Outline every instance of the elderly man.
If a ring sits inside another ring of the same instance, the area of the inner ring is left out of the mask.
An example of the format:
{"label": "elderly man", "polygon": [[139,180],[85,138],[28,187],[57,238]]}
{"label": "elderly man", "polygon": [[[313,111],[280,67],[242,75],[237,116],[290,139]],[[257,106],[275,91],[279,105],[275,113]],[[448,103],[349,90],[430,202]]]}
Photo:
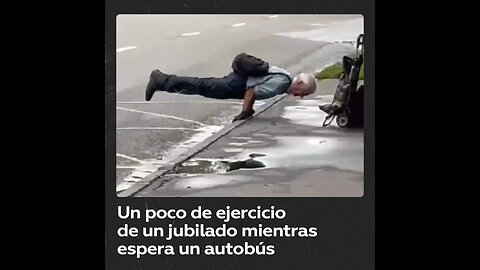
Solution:
{"label": "elderly man", "polygon": [[210,98],[221,99],[243,99],[242,112],[235,117],[233,121],[246,119],[254,114],[253,105],[256,100],[266,99],[281,94],[286,93],[303,98],[305,96],[313,93],[316,89],[316,85],[315,80],[312,74],[302,73],[296,76],[292,79],[289,72],[283,69],[273,66],[269,66],[267,75],[256,77],[243,77],[234,72],[220,78],[207,78],[185,77],[173,75],[168,75],[158,70],[153,70],[150,75],[150,80],[147,85],[145,95],[147,102],[151,99],[155,91],[164,91],[172,93],[177,93],[189,95],[199,95]]}

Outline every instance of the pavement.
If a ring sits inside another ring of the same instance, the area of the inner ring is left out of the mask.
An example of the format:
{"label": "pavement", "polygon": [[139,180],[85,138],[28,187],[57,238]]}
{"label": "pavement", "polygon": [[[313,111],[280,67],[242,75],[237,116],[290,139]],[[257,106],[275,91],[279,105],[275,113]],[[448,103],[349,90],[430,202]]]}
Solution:
{"label": "pavement", "polygon": [[[363,31],[363,19],[361,15],[258,15],[118,15],[117,19],[116,146],[117,165],[116,189],[119,196],[136,194],[135,188],[157,177],[173,164],[182,161],[193,154],[197,155],[213,142],[220,143],[220,137],[236,130],[237,126],[231,124],[231,120],[241,109],[242,100],[215,100],[202,97],[157,92],[149,103],[144,101],[144,90],[151,70],[157,68],[167,73],[201,77],[222,76],[232,71],[230,65],[233,58],[238,52],[248,52],[268,61],[272,64],[286,69],[293,74],[318,70],[348,54],[354,53],[354,47],[342,42],[354,40],[359,33]],[[255,101],[254,109],[258,112],[270,107],[278,99]],[[326,89],[325,95],[332,94],[334,88]],[[257,116],[260,118],[269,113],[269,109]],[[275,105],[282,106],[284,99]]]}
{"label": "pavement", "polygon": [[169,196],[219,197],[363,197],[364,145],[363,129],[346,129],[338,127],[334,121],[329,127],[322,127],[326,114],[318,109],[319,105],[331,102],[333,92],[338,82],[337,80],[317,81],[317,92],[302,99],[289,96],[281,96],[267,108],[250,119],[226,128],[228,133],[218,135],[214,142],[197,150],[192,155],[166,167],[148,181],[138,183],[119,195],[146,197]]}

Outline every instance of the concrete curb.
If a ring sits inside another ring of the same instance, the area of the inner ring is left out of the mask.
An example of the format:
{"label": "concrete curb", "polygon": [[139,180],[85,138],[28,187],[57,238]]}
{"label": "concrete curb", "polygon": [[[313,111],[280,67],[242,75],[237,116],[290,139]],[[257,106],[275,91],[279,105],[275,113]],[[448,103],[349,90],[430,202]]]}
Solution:
{"label": "concrete curb", "polygon": [[[168,164],[161,167],[156,171],[145,177],[127,189],[117,193],[117,197],[130,197],[135,195],[146,188],[150,186],[155,185],[154,189],[162,185],[162,181],[159,181],[161,177],[170,172],[177,166],[183,163],[215,142],[227,134],[234,129],[248,121],[250,119],[243,120],[237,121],[226,126],[221,130],[215,134],[211,136],[204,141],[198,144],[189,150],[175,158]],[[289,95],[286,94],[281,96],[276,97],[270,102],[259,108],[255,113],[254,117],[260,114]]]}

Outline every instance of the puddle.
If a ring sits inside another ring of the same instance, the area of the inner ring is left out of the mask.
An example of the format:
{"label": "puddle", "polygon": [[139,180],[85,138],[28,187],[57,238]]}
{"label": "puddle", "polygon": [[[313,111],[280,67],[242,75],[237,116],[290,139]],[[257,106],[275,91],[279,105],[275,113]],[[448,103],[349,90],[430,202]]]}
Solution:
{"label": "puddle", "polygon": [[194,134],[188,139],[177,144],[165,152],[161,159],[135,160],[133,161],[138,165],[133,165],[127,166],[117,165],[117,169],[127,168],[132,170],[129,175],[122,179],[122,182],[116,186],[116,192],[120,192],[127,189],[153,172],[157,170],[161,166],[167,164],[172,160],[208,138],[219,131],[225,126],[221,125],[206,125],[197,129],[196,130],[197,134]]}
{"label": "puddle", "polygon": [[241,152],[245,149],[243,148],[223,148],[223,151],[227,153],[236,153]]}
{"label": "puddle", "polygon": [[[311,126],[318,127],[323,127],[323,122],[327,114],[319,109],[319,105],[330,103],[333,96],[319,96],[314,100],[300,100],[296,101],[297,104],[293,106],[286,106],[283,113],[282,113],[281,117],[287,119],[295,124]],[[334,120],[331,124],[332,127],[338,127]]]}
{"label": "puddle", "polygon": [[214,159],[210,160],[205,159],[203,160],[194,160],[186,162],[174,168],[172,174],[190,174],[188,175],[197,174],[223,174],[228,172],[237,170],[242,169],[249,169],[264,168],[265,164],[252,158],[265,155],[260,154],[251,154],[249,159],[239,161],[227,160]]}
{"label": "puddle", "polygon": [[[324,102],[330,102],[332,101],[334,96],[332,95],[318,95],[314,98],[317,100],[322,100]],[[332,89],[336,89],[334,88],[332,87]],[[334,82],[337,83],[337,81]],[[313,101],[315,101],[314,99]]]}
{"label": "puddle", "polygon": [[[327,176],[327,180],[318,180],[314,175],[310,176],[308,184],[314,186],[329,185],[334,180],[334,185],[344,187],[344,183],[336,180],[337,175],[343,171],[349,171],[348,177],[358,177],[354,180],[363,179],[360,174],[363,170],[363,133],[353,136],[342,137],[322,136],[283,136],[275,137],[275,143],[254,150],[245,148],[241,153],[236,153],[230,158],[200,158],[190,160],[177,167],[167,176],[171,180],[161,188],[174,193],[178,191],[188,193],[217,188],[236,190],[233,186],[251,183],[256,184],[269,184],[264,179],[282,179],[289,174],[302,175],[309,172],[316,173],[323,171]],[[350,185],[351,180],[346,184]]]}
{"label": "puddle", "polygon": [[267,169],[282,168],[294,168],[298,169],[307,168],[317,168],[320,166],[334,166],[344,170],[363,171],[363,134],[359,132],[356,136],[338,137],[333,137],[326,134],[326,136],[283,136],[275,137],[276,141],[275,144],[255,149],[255,153],[247,151],[238,154],[232,158],[238,160],[253,158],[262,162]]}
{"label": "puddle", "polygon": [[184,190],[182,191],[191,190],[198,190],[226,186],[259,180],[257,178],[238,175],[210,175],[206,176],[202,175],[198,175],[196,176],[180,179],[174,183],[170,188],[176,190]]}
{"label": "puddle", "polygon": [[174,148],[170,150],[170,156],[176,157],[177,156],[185,151],[184,149],[186,148],[188,149],[193,147],[199,143],[205,140],[209,137],[221,130],[224,126],[220,125],[219,126],[213,125],[207,125],[196,129],[197,133],[192,136],[187,140],[179,143]]}
{"label": "puddle", "polygon": [[260,137],[266,137],[270,138],[272,136],[270,134],[260,133],[254,133],[253,136]]}
{"label": "puddle", "polygon": [[235,136],[231,137],[232,139],[243,140],[249,140],[252,138],[250,137],[236,137]]}
{"label": "puddle", "polygon": [[258,108],[264,105],[265,105],[266,102],[265,101],[257,100],[259,101],[255,101],[254,106],[253,104],[254,108]]}
{"label": "puddle", "polygon": [[234,146],[244,146],[248,144],[248,142],[244,142],[240,143],[236,142],[233,142],[229,143],[229,145]]}

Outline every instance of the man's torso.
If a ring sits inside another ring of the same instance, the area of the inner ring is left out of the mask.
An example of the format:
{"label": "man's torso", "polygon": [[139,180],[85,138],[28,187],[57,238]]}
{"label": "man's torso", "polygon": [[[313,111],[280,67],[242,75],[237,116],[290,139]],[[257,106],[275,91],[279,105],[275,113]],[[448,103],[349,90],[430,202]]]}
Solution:
{"label": "man's torso", "polygon": [[290,73],[283,69],[272,65],[269,69],[269,73],[283,73],[281,74],[270,74],[265,76],[259,77],[249,77],[246,84],[247,89],[249,88],[253,88],[255,92],[255,97],[257,100],[269,98],[273,97],[273,96],[287,92],[288,88],[290,87],[291,81]]}

